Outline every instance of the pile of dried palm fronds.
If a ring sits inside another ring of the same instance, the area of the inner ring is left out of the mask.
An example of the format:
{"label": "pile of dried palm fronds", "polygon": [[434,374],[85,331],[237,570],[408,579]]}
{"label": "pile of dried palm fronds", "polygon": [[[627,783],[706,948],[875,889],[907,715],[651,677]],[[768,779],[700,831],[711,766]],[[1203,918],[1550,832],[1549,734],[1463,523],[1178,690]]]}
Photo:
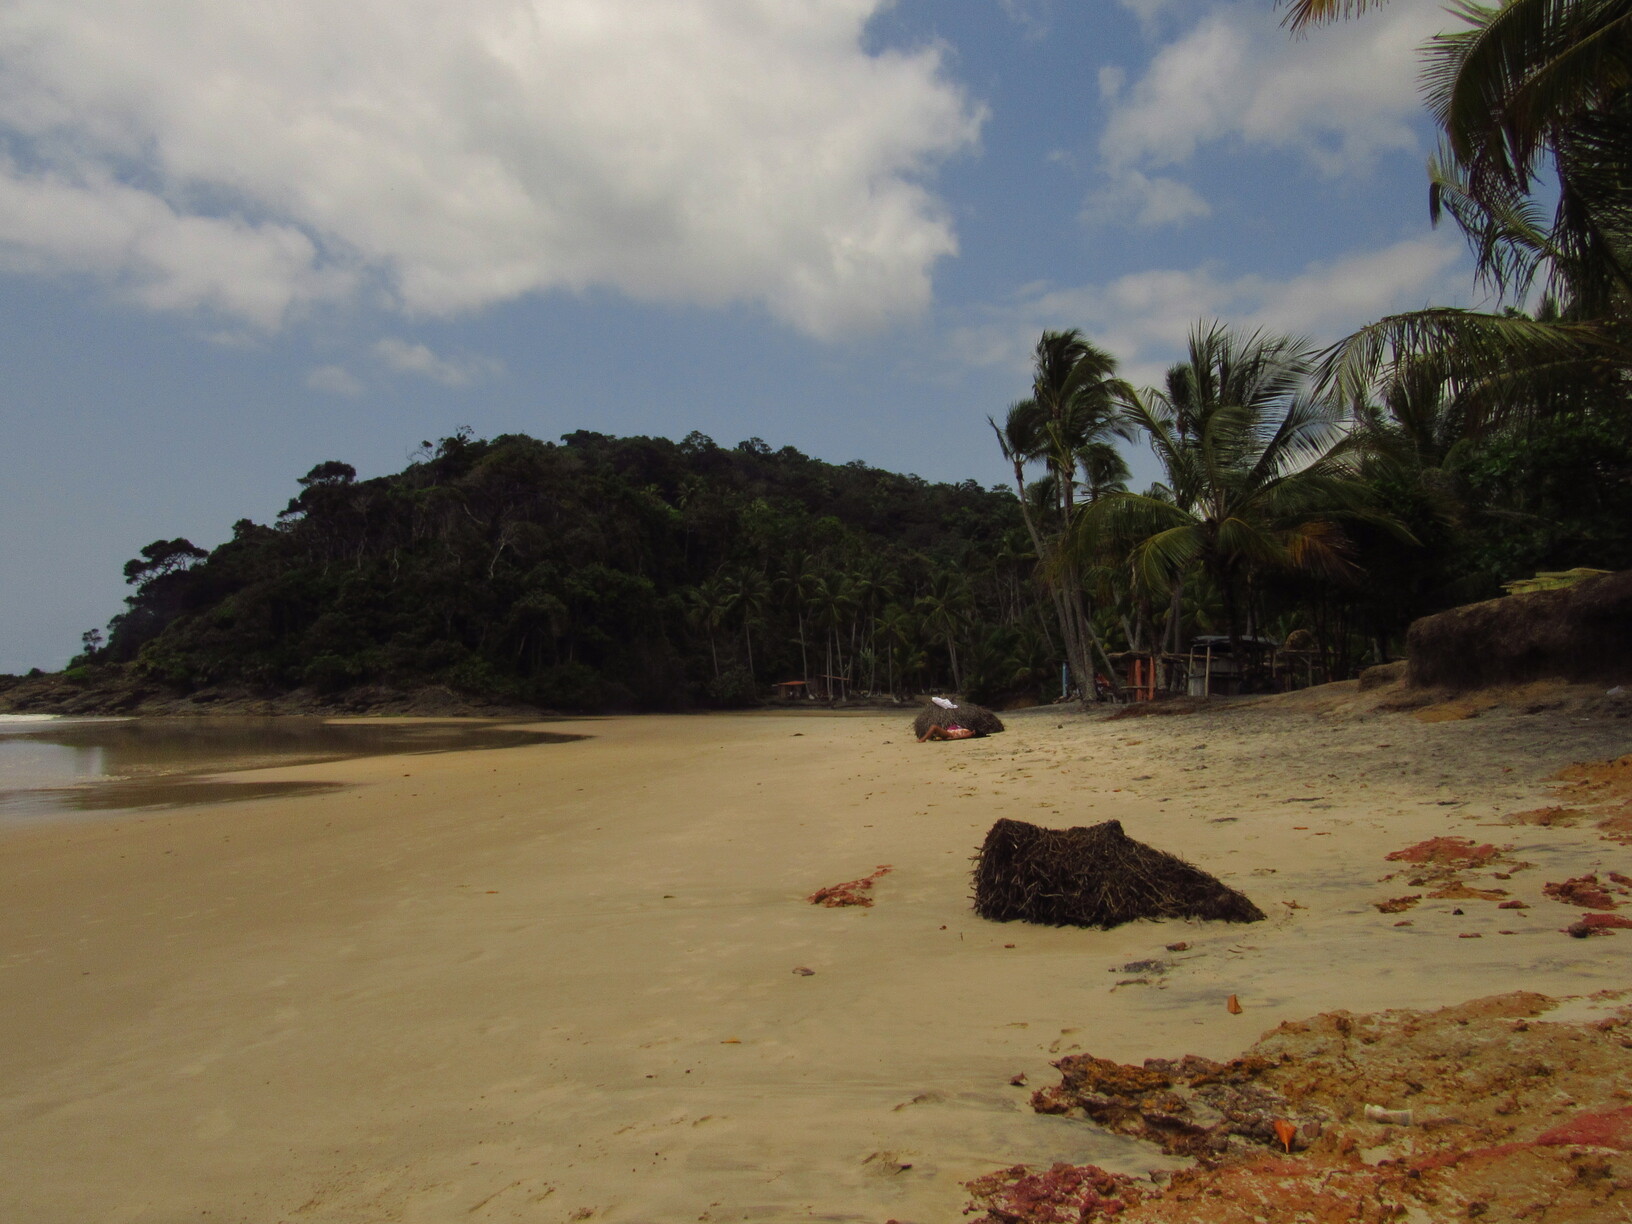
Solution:
{"label": "pile of dried palm fronds", "polygon": [[1141,918],[1193,918],[1239,922],[1260,921],[1266,916],[1245,896],[1183,860],[1128,837],[1117,820],[1059,831],[1003,818],[991,828],[977,858],[974,876],[976,913],[998,921],[1020,920],[1049,925],[1070,925],[1108,928]]}
{"label": "pile of dried palm fronds", "polygon": [[950,710],[932,702],[921,709],[915,720],[913,729],[916,737],[920,739],[927,735],[931,727],[946,728],[952,726],[967,728],[980,737],[1005,731],[1004,724],[992,711],[971,703],[960,703]]}

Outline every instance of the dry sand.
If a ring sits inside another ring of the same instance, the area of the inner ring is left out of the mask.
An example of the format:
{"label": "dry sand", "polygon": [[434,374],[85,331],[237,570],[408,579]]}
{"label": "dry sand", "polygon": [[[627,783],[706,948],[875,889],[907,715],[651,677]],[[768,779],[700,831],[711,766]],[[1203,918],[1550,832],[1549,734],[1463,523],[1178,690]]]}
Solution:
{"label": "dry sand", "polygon": [[[1050,1060],[1076,1050],[1134,1063],[1151,1054],[1232,1057],[1273,1025],[1337,1008],[1434,1007],[1513,989],[1574,996],[1632,986],[1632,931],[1577,941],[1559,933],[1580,911],[1542,896],[1543,882],[1632,867],[1632,851],[1590,826],[1502,825],[1501,816],[1552,802],[1546,776],[1573,761],[1611,759],[1632,749],[1625,707],[1543,694],[1443,722],[1385,710],[1349,685],[1184,717],[1097,721],[1046,709],[1010,717],[1008,733],[981,741],[918,745],[899,715],[760,714],[575,721],[581,742],[260,771],[267,781],[347,781],[341,792],[56,824],[5,834],[0,863],[0,1219],[12,1224],[429,1221],[956,1220],[968,1196],[961,1184],[1000,1165],[1092,1162],[1128,1174],[1183,1163],[1078,1119],[1034,1114],[1012,1076],[1051,1081]],[[1063,826],[1119,818],[1132,836],[1183,855],[1251,895],[1271,917],[1251,927],[1139,922],[1110,932],[984,924],[968,910],[969,857],[998,816]],[[1529,866],[1498,885],[1531,908],[1428,898],[1406,914],[1380,914],[1373,902],[1408,891],[1386,853],[1439,834],[1496,842]],[[805,895],[884,865],[873,909],[818,909]]]}

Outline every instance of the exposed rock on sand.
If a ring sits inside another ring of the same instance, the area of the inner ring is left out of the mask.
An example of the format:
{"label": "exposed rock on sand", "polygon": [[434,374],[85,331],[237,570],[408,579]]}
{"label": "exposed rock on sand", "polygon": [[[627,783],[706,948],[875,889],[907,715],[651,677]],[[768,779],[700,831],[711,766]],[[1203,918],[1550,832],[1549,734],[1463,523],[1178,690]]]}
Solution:
{"label": "exposed rock on sand", "polygon": [[1632,620],[1632,570],[1587,579],[1566,589],[1517,594],[1448,610],[1413,622],[1406,637],[1410,684],[1462,690],[1545,679],[1612,684],[1632,677],[1632,641],[1624,629]]}

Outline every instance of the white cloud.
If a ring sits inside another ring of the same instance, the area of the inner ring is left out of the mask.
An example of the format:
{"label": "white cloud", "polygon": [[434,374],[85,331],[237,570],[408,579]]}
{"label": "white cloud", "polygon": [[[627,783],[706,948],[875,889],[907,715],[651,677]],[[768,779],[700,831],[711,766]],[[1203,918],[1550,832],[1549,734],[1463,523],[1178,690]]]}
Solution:
{"label": "white cloud", "polygon": [[1463,300],[1469,280],[1464,244],[1451,234],[1435,234],[1309,266],[1295,276],[1279,280],[1256,275],[1225,277],[1214,266],[1143,271],[1100,284],[1065,288],[1028,286],[983,319],[955,331],[952,348],[967,364],[1012,367],[1019,375],[1028,370],[1031,350],[1042,330],[1076,327],[1120,359],[1124,376],[1141,385],[1159,384],[1166,367],[1181,356],[1190,330],[1200,320],[1220,319],[1241,330],[1260,328],[1302,335],[1324,345],[1385,314]]}
{"label": "white cloud", "polygon": [[1170,11],[1191,0],[1119,0],[1122,7],[1134,13],[1147,27],[1165,13]]}
{"label": "white cloud", "polygon": [[344,367],[333,364],[325,364],[314,368],[307,375],[306,384],[309,388],[331,394],[353,397],[361,395],[365,389],[364,385]]}
{"label": "white cloud", "polygon": [[1161,176],[1152,179],[1136,169],[1127,168],[1120,171],[1106,186],[1091,194],[1085,203],[1081,219],[1088,222],[1119,223],[1150,227],[1174,224],[1210,215],[1211,207],[1193,188],[1175,179]]}
{"label": "white cloud", "polygon": [[1099,145],[1107,166],[1155,168],[1183,163],[1202,145],[1231,138],[1260,149],[1291,150],[1303,154],[1325,174],[1366,174],[1380,153],[1418,147],[1412,121],[1421,115],[1417,48],[1449,21],[1437,0],[1399,0],[1358,20],[1315,31],[1308,38],[1291,38],[1260,0],[1212,7],[1196,24],[1157,52],[1142,78],[1118,95]]}
{"label": "white cloud", "polygon": [[16,159],[0,165],[0,265],[12,271],[97,273],[156,309],[209,309],[271,329],[299,309],[373,288],[406,314],[447,315],[532,293],[609,286],[638,299],[698,303],[752,302],[816,336],[872,327],[925,306],[934,264],[957,246],[947,215],[921,181],[937,160],[972,146],[983,115],[943,75],[937,50],[869,55],[861,49],[865,24],[884,0],[673,0],[658,6],[638,0],[286,0],[273,6],[240,0],[11,0],[0,15],[0,131]]}
{"label": "white cloud", "polygon": [[0,161],[0,268],[11,272],[92,274],[115,280],[123,293],[154,309],[210,308],[264,327],[275,327],[295,301],[323,301],[352,291],[355,275],[339,263],[316,264],[314,243],[299,229],[275,222],[187,215],[154,194],[126,186],[99,168],[83,168],[76,174],[23,172],[8,158]]}
{"label": "white cloud", "polygon": [[1038,40],[1047,37],[1052,28],[1054,0],[1000,0],[1001,7],[1010,20],[1022,28],[1027,39]]}
{"label": "white cloud", "polygon": [[392,337],[379,340],[374,347],[374,355],[392,371],[422,376],[450,387],[461,387],[483,378],[497,376],[503,369],[502,364],[489,358],[473,357],[451,359],[440,357],[425,345]]}

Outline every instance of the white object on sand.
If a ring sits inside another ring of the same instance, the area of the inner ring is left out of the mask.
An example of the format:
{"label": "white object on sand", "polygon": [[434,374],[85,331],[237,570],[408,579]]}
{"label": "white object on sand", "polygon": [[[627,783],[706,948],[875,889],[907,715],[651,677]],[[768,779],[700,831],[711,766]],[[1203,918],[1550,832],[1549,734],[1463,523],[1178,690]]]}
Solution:
{"label": "white object on sand", "polygon": [[1413,1124],[1413,1111],[1408,1109],[1402,1110],[1390,1110],[1368,1103],[1364,1108],[1364,1117],[1369,1121],[1386,1124],[1408,1126]]}
{"label": "white object on sand", "polygon": [[951,710],[958,709],[957,705],[948,699],[934,695],[931,699],[934,703],[944,709]]}

